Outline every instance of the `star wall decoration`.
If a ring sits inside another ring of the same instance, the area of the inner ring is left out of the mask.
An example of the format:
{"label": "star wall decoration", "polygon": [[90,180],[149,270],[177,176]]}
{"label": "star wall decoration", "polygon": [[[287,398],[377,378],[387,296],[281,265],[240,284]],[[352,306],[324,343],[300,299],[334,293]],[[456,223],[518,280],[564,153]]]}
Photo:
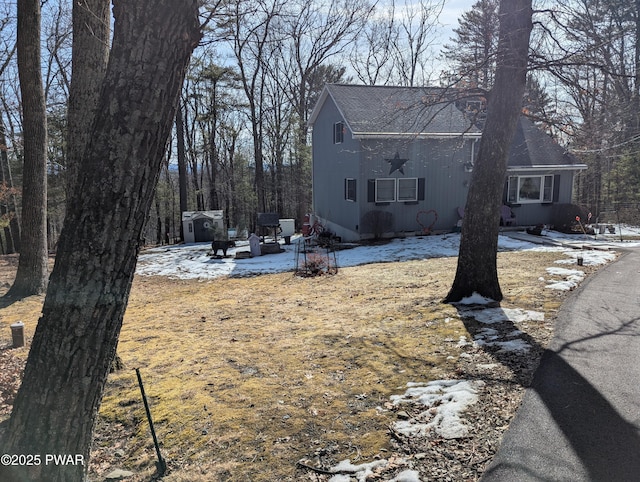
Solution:
{"label": "star wall decoration", "polygon": [[390,168],[389,175],[396,171],[398,171],[404,175],[404,164],[410,159],[401,159],[397,151],[394,158],[389,159],[385,159],[386,162],[390,163]]}

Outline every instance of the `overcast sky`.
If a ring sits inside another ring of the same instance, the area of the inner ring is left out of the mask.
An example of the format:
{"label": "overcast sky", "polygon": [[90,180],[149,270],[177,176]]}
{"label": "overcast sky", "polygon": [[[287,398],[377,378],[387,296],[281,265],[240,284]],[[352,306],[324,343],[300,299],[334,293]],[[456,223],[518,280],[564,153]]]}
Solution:
{"label": "overcast sky", "polygon": [[464,12],[470,10],[472,6],[478,0],[446,0],[441,14],[439,20],[443,26],[443,30],[441,43],[443,44],[448,43],[453,34],[452,30],[458,27],[458,20]]}

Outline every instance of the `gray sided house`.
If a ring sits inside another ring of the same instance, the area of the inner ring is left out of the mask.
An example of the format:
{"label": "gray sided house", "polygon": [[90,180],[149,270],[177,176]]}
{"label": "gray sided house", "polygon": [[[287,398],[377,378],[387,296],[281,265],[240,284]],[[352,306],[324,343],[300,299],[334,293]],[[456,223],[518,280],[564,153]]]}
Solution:
{"label": "gray sided house", "polygon": [[[465,203],[481,135],[483,104],[479,97],[452,98],[461,93],[443,89],[329,84],[325,87],[311,115],[313,170],[313,210],[329,230],[346,240],[360,240],[374,237],[451,230],[459,223]],[[521,117],[510,154],[504,193],[504,212],[514,215],[506,219],[509,225],[527,226],[552,223],[554,206],[571,203],[574,174],[585,167],[526,118]]]}

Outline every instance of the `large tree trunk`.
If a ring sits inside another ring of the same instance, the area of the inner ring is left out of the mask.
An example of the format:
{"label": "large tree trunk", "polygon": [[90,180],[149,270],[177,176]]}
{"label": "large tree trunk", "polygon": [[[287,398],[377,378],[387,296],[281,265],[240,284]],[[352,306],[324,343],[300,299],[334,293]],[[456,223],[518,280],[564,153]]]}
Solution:
{"label": "large tree trunk", "polygon": [[532,27],[532,0],[501,0],[499,13],[500,21],[500,32],[497,56],[495,83],[488,101],[486,122],[483,133],[466,203],[456,275],[451,289],[444,302],[455,302],[475,293],[497,301],[502,299],[497,270],[497,249],[500,213],[509,151],[519,118],[526,81],[529,39]]}
{"label": "large tree trunk", "polygon": [[40,0],[18,0],[17,40],[17,53],[18,69],[22,98],[23,120],[24,164],[23,171],[21,248],[18,268],[14,284],[6,295],[19,297],[42,293],[46,290],[48,273],[48,260],[46,218],[46,203],[47,185],[46,181],[47,137],[45,97],[42,84],[41,65],[40,30],[41,15]]}
{"label": "large tree trunk", "polygon": [[76,180],[79,167],[91,130],[108,61],[110,36],[110,0],[74,0],[72,12],[73,30],[72,57],[72,74],[69,94],[67,124],[67,156],[66,175],[67,195],[69,199]]}
{"label": "large tree trunk", "polygon": [[[63,482],[83,480],[87,465],[92,432],[110,365],[114,356],[134,273],[142,229],[152,201],[173,119],[180,89],[191,53],[200,38],[197,0],[113,0],[115,22],[113,45],[96,116],[60,239],[57,257],[43,309],[33,340],[22,382],[2,445],[2,454],[42,454],[43,464],[33,467],[0,466],[0,480]],[[78,454],[84,456],[85,466],[44,464],[45,454]]]}

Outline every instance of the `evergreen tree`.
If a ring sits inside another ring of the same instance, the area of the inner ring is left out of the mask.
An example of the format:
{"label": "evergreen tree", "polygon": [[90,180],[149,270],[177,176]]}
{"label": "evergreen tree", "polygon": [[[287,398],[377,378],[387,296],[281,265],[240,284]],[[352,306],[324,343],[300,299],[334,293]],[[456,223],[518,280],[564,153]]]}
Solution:
{"label": "evergreen tree", "polygon": [[446,61],[452,66],[448,75],[456,84],[489,90],[493,84],[494,80],[499,23],[498,18],[498,0],[480,0],[472,6],[470,11],[464,13],[458,21],[460,26],[453,31],[456,35],[451,45],[445,45],[443,54]]}

